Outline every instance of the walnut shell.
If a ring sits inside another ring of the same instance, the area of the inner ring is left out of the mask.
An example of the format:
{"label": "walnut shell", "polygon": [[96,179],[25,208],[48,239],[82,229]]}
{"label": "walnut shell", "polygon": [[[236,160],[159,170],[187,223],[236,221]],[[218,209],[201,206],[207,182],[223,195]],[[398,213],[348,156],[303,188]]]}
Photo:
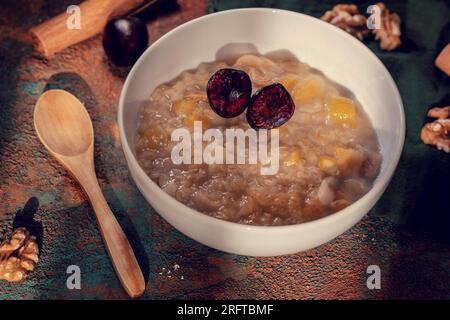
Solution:
{"label": "walnut shell", "polygon": [[11,282],[19,282],[26,278],[29,272],[34,270],[35,265],[38,261],[39,250],[34,236],[30,236],[28,231],[24,228],[18,228],[13,231],[9,242],[3,242],[0,246],[0,280],[5,280]]}

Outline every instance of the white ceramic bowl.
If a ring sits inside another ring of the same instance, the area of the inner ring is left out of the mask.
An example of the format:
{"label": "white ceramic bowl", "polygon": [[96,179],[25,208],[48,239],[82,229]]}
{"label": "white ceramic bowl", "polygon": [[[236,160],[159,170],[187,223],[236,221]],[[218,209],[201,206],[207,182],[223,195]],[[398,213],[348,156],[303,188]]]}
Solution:
{"label": "white ceramic bowl", "polygon": [[[157,212],[174,227],[189,237],[208,246],[230,253],[254,256],[271,256],[289,254],[313,248],[331,240],[343,233],[359,221],[374,205],[386,188],[395,170],[403,147],[405,131],[404,112],[400,95],[392,78],[378,58],[362,43],[346,33],[331,25],[309,16],[289,11],[269,9],[239,9],[208,15],[188,22],[168,33],[149,47],[134,66],[127,78],[120,96],[118,118],[121,141],[131,175],[142,194]],[[300,60],[324,72],[326,76],[350,89],[362,104],[371,120],[378,135],[383,159],[381,171],[371,190],[359,200],[341,211],[311,222],[288,226],[266,227],[244,225],[220,220],[198,212],[177,201],[159,188],[143,171],[134,155],[134,140],[139,110],[157,86],[174,78],[184,70],[197,67],[199,63],[215,60],[217,54],[221,57],[228,54],[245,53],[254,46],[262,54],[283,49],[289,50]],[[227,46],[232,43],[241,45]]]}

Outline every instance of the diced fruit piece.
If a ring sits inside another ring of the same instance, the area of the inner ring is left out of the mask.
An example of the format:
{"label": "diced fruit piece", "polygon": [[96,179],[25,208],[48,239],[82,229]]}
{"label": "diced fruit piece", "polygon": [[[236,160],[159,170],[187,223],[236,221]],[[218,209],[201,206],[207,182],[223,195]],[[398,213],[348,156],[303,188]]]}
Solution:
{"label": "diced fruit piece", "polygon": [[287,90],[292,93],[294,88],[299,82],[300,79],[296,74],[288,73],[284,75],[279,79],[279,83],[281,83],[286,89]]}
{"label": "diced fruit piece", "polygon": [[214,73],[207,83],[207,95],[211,107],[219,116],[226,118],[231,118],[240,115],[247,107],[251,98],[252,86],[250,78],[244,71],[226,68],[225,69],[221,69]]}
{"label": "diced fruit piece", "polygon": [[119,18],[114,18],[108,22],[104,30],[103,37],[103,45],[105,52],[113,63],[119,66],[129,66],[135,63],[148,46],[148,33],[146,24],[136,17],[121,17]]}
{"label": "diced fruit piece", "polygon": [[164,145],[167,141],[167,133],[160,126],[156,125],[149,128],[145,130],[144,135],[147,141],[147,147],[154,149],[158,148],[162,145]]}
{"label": "diced fruit piece", "polygon": [[187,117],[187,116],[192,114],[194,109],[196,106],[196,102],[193,100],[188,100],[182,99],[184,100],[179,100],[174,103],[174,110],[177,115]]}
{"label": "diced fruit piece", "polygon": [[320,202],[325,205],[328,205],[334,200],[335,196],[335,192],[334,188],[336,184],[336,182],[335,178],[329,177],[328,177],[323,180],[322,181],[317,191],[317,197]]}
{"label": "diced fruit piece", "polygon": [[295,105],[290,95],[282,85],[278,83],[274,83],[259,90],[253,97],[250,105],[247,111],[247,120],[252,128],[257,129],[272,129],[280,126],[289,120],[292,116],[295,110]]}
{"label": "diced fruit piece", "polygon": [[209,121],[203,113],[197,109],[192,113],[186,116],[186,118],[184,120],[184,126],[190,129],[193,129],[194,127],[195,121],[201,121],[203,130],[209,128]]}
{"label": "diced fruit piece", "polygon": [[300,150],[294,150],[296,151],[292,152],[291,157],[285,163],[286,166],[293,166],[299,164],[301,160],[301,154]]}
{"label": "diced fruit piece", "polygon": [[356,110],[355,103],[350,99],[343,97],[337,96],[333,96],[329,98],[327,105],[328,109],[329,117],[333,122],[341,124],[350,124],[350,125],[354,124],[355,119],[356,115]]}
{"label": "diced fruit piece", "polygon": [[347,162],[348,158],[350,157],[352,153],[352,149],[349,149],[340,147],[336,147],[335,152],[336,158],[338,162],[339,163],[343,163]]}
{"label": "diced fruit piece", "polygon": [[321,157],[319,160],[319,168],[326,173],[332,175],[337,175],[339,172],[339,170],[337,166],[335,161],[332,158],[328,157]]}
{"label": "diced fruit piece", "polygon": [[326,89],[326,83],[323,77],[317,75],[313,75],[301,82],[293,89],[293,98],[297,106],[304,104],[309,104],[321,99],[324,97]]}
{"label": "diced fruit piece", "polygon": [[336,162],[339,167],[344,174],[354,172],[359,170],[364,160],[362,152],[358,150],[347,148],[337,147],[335,150],[335,156]]}

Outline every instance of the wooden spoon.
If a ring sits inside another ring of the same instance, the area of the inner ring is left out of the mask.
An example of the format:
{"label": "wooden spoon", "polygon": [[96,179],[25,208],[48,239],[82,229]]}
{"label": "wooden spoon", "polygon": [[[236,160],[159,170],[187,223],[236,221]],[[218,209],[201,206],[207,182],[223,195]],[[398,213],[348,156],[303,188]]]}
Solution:
{"label": "wooden spoon", "polygon": [[93,152],[94,138],[92,123],[88,113],[80,101],[69,93],[63,90],[49,90],[42,94],[36,104],[34,112],[34,124],[37,135],[43,144],[58,161],[63,164],[79,183],[88,197],[95,213],[105,245],[117,274],[128,295],[134,298],[139,296],[145,291],[145,282],[141,271],[131,247],[122,229],[110,209],[102,193],[95,173]]}

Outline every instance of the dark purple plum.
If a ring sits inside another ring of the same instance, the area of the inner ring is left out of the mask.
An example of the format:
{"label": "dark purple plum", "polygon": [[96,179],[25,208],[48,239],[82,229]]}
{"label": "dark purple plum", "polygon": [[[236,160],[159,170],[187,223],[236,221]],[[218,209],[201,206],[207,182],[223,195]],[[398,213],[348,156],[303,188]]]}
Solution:
{"label": "dark purple plum", "polygon": [[117,66],[125,67],[133,65],[148,46],[149,37],[146,24],[136,17],[117,17],[119,18],[114,18],[108,22],[104,30],[103,37],[103,46],[106,53],[110,60]]}
{"label": "dark purple plum", "polygon": [[252,87],[250,77],[244,71],[228,68],[218,70],[212,75],[207,84],[207,94],[210,106],[219,116],[226,118],[231,118],[240,115],[247,107],[251,99]]}
{"label": "dark purple plum", "polygon": [[247,110],[247,120],[251,127],[255,129],[272,129],[280,126],[289,120],[292,116],[295,110],[295,105],[288,91],[280,83],[275,83],[262,88],[255,93]]}

